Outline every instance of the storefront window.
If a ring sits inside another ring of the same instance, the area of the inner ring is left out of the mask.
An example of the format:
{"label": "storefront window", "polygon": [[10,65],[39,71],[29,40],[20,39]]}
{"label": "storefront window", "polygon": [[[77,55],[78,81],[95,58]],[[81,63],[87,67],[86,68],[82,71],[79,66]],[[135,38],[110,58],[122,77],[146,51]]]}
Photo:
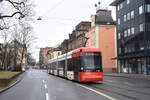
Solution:
{"label": "storefront window", "polygon": [[150,57],[148,57],[147,60],[147,74],[150,75]]}
{"label": "storefront window", "polygon": [[128,68],[129,73],[132,73],[132,69],[130,68],[132,67],[131,64],[132,66],[131,61],[130,59],[128,66],[129,70]]}
{"label": "storefront window", "polygon": [[126,59],[125,64],[123,67],[123,73],[127,73],[128,71],[128,63]]}
{"label": "storefront window", "polygon": [[120,60],[118,60],[118,72],[120,73],[121,72],[120,67],[121,67]]}

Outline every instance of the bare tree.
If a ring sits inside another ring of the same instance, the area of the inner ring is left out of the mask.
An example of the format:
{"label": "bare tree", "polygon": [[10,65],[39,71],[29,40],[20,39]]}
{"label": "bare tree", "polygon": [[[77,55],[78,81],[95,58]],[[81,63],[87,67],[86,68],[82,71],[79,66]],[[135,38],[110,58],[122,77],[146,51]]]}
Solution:
{"label": "bare tree", "polygon": [[21,67],[24,57],[26,57],[26,55],[25,55],[27,52],[27,50],[35,39],[35,37],[33,33],[33,29],[30,25],[26,24],[22,24],[21,32],[20,37],[20,39],[19,40],[22,45],[21,59],[20,65]]}
{"label": "bare tree", "polygon": [[17,14],[19,14],[19,18],[23,18],[24,16],[24,15],[21,9],[23,9],[24,6],[25,8],[25,4],[27,0],[22,0],[20,3],[19,0],[18,1],[10,0],[0,0],[0,2],[7,2],[12,6],[14,6],[12,7],[16,10],[11,14],[8,14],[4,15],[0,14],[0,19],[9,18],[15,16]]}
{"label": "bare tree", "polygon": [[[0,35],[4,40],[5,47],[3,59],[3,65],[4,65],[6,70],[7,70],[8,64],[11,58],[12,47],[10,47],[7,45],[11,42],[9,41],[18,41],[21,45],[22,43],[22,52],[20,61],[20,65],[22,65],[22,61],[25,55],[24,55],[28,46],[32,43],[30,43],[32,36],[32,35],[28,33],[31,33],[32,29],[29,23],[27,22],[32,21],[32,18],[34,14],[33,9],[34,5],[31,4],[33,3],[29,1],[31,0],[0,0],[0,5],[2,2],[6,2],[9,3],[9,7],[10,5],[12,9],[11,13],[7,13],[3,14],[4,13],[0,13]],[[18,48],[16,43],[14,42],[15,43],[13,47],[14,49],[14,66],[16,66],[17,53],[16,51]],[[8,10],[4,11],[7,12],[8,12]],[[9,51],[7,50],[9,47]],[[8,33],[10,34],[7,34]]]}

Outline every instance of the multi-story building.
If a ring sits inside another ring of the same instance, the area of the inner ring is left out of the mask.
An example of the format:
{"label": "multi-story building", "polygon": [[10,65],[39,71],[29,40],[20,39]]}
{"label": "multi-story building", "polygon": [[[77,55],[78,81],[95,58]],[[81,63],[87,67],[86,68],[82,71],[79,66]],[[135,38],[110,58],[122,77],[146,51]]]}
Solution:
{"label": "multi-story building", "polygon": [[21,43],[16,40],[13,41],[8,44],[4,46],[3,44],[0,44],[0,69],[5,70],[18,70],[25,69],[27,66],[27,57],[26,59],[27,50],[26,46],[21,44]]}
{"label": "multi-story building", "polygon": [[113,0],[115,1],[111,3],[111,6],[116,6],[116,10],[117,26],[117,36],[116,34],[117,40],[117,55],[116,59],[118,60],[118,71],[124,73],[144,74],[150,74],[150,0]]}
{"label": "multi-story building", "polygon": [[39,57],[39,62],[40,68],[46,68],[48,63],[47,60],[48,62],[47,57],[47,55],[48,51],[52,49],[52,47],[48,47],[44,48],[40,48]]}
{"label": "multi-story building", "polygon": [[61,53],[63,54],[69,51],[68,50],[69,39],[65,39],[61,44]]}
{"label": "multi-story building", "polygon": [[61,55],[62,51],[61,53],[61,45],[59,44],[55,46],[47,52],[47,60],[49,60],[55,58],[56,58]]}
{"label": "multi-story building", "polygon": [[27,66],[27,60],[26,56],[27,54],[27,50],[26,46],[22,44],[16,40],[12,41],[12,42],[8,44],[8,46],[6,50],[7,50],[7,64],[10,68],[12,70],[18,70],[25,69]]}
{"label": "multi-story building", "polygon": [[62,44],[62,53],[68,52],[75,49],[82,47],[84,47],[87,39],[85,36],[85,33],[89,31],[87,30],[89,30],[91,26],[91,22],[87,21],[83,21],[81,22],[77,25],[76,26],[75,31],[74,29],[70,35],[69,33],[69,39],[68,40],[64,40]]}
{"label": "multi-story building", "polygon": [[82,47],[86,46],[85,45],[86,40],[85,33],[89,30],[91,26],[91,22],[85,21],[80,22],[76,27],[75,30],[74,29],[70,35],[69,33],[69,37],[68,50],[69,51]]}
{"label": "multi-story building", "polygon": [[87,47],[98,48],[102,51],[102,61],[103,71],[106,72],[112,72],[116,71],[117,68],[116,67],[115,61],[111,59],[115,57],[115,27],[116,29],[115,23],[112,18],[111,13],[111,11],[106,9],[101,9],[101,8],[97,10],[96,14],[91,16],[91,21],[92,19],[91,25],[91,29],[86,33],[86,37],[90,37],[89,38],[86,44]]}

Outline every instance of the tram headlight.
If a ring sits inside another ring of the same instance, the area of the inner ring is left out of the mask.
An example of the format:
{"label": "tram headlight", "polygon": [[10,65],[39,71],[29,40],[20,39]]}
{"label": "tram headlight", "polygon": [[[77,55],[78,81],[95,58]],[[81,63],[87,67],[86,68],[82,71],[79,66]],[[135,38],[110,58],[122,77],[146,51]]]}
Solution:
{"label": "tram headlight", "polygon": [[81,67],[81,70],[83,70],[83,67]]}

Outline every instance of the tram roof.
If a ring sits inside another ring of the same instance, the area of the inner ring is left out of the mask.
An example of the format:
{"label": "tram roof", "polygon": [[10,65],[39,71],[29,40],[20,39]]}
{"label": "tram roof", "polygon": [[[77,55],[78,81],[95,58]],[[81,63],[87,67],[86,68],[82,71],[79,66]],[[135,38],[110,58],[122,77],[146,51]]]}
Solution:
{"label": "tram roof", "polygon": [[82,47],[77,49],[76,49],[69,52],[61,55],[50,60],[50,63],[54,62],[58,60],[59,61],[64,60],[66,57],[67,54],[67,58],[71,58],[73,53],[76,53],[81,51],[84,52],[101,52],[99,48],[92,48],[86,47]]}

